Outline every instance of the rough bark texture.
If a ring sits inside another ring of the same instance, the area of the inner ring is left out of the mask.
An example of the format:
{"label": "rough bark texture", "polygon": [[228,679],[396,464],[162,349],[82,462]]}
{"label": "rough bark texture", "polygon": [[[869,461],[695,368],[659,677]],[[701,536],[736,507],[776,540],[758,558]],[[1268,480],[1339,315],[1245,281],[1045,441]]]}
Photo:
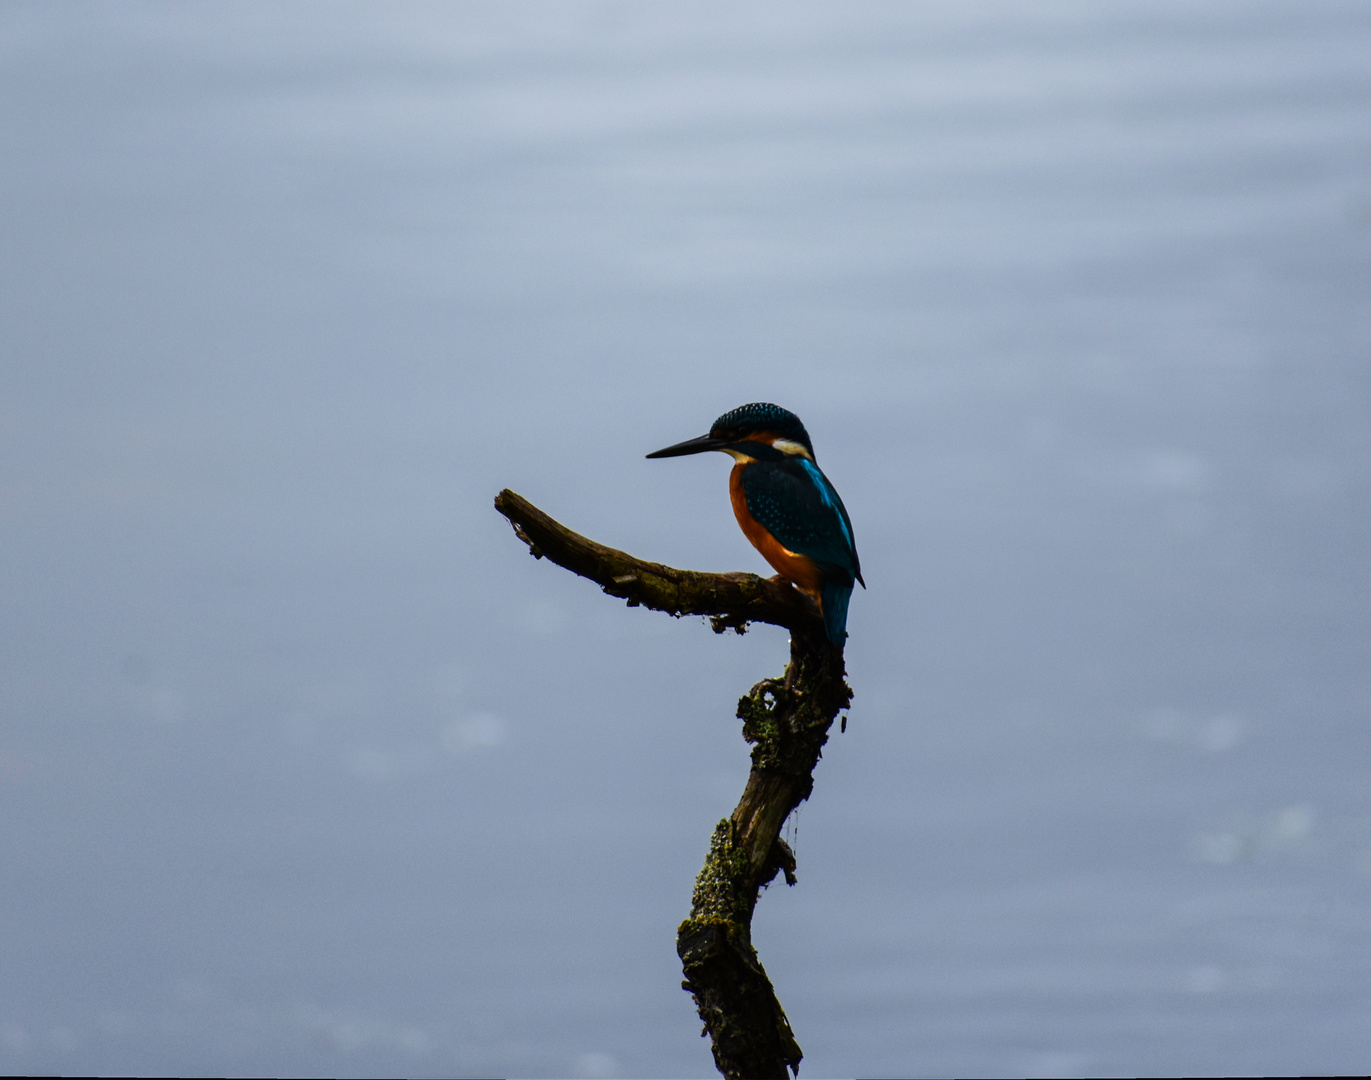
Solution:
{"label": "rough bark texture", "polygon": [[680,570],[640,560],[569,530],[513,492],[504,489],[494,502],[535,557],[544,557],[599,584],[607,594],[674,615],[708,615],[717,633],[732,627],[741,634],[754,620],[784,627],[791,631],[791,657],[784,678],[759,682],[738,704],[744,739],[753,746],[751,774],[733,816],[718,823],[693,893],[691,914],[678,928],[677,946],[685,974],[684,986],[692,995],[711,1041],[716,1065],[726,1078],[787,1078],[789,1069],[797,1074],[802,1052],[750,940],[750,923],[760,890],[780,873],[794,885],[796,858],[779,835],[786,817],[812,792],[813,774],[834,719],[851,701],[841,649],[828,643],[816,604],[785,581],[742,573],[716,574]]}

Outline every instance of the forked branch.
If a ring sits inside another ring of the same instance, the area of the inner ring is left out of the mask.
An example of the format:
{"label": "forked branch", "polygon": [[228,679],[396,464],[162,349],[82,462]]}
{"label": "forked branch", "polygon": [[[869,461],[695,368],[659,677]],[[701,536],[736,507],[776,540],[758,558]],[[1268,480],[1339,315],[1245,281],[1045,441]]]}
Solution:
{"label": "forked branch", "polygon": [[781,872],[789,884],[795,884],[795,855],[779,836],[787,816],[812,792],[814,771],[834,720],[853,695],[846,684],[842,649],[829,644],[815,603],[783,580],[742,573],[721,574],[686,571],[638,559],[580,536],[506,488],[494,502],[532,552],[599,584],[606,593],[671,615],[708,615],[718,633],[732,627],[742,633],[749,622],[765,622],[791,630],[791,658],[783,679],[760,681],[738,704],[744,739],[752,745],[752,766],[746,788],[732,815],[717,825],[693,893],[691,915],[679,926],[677,946],[684,968],[684,988],[692,993],[720,1071],[726,1078],[784,1078],[797,1069],[803,1055],[750,940],[750,923],[760,890]]}

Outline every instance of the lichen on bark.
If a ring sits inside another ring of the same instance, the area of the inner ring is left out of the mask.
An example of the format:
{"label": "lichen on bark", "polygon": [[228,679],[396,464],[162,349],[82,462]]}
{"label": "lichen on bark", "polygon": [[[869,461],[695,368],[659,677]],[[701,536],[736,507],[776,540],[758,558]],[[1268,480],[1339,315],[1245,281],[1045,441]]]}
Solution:
{"label": "lichen on bark", "polygon": [[829,643],[815,602],[781,579],[740,573],[715,574],[681,570],[639,559],[574,533],[511,491],[503,490],[494,503],[535,557],[547,559],[599,584],[607,594],[678,617],[687,614],[708,616],[716,632],[744,632],[750,622],[770,623],[790,630],[790,660],[783,679],[763,679],[739,700],[737,712],[753,761],[746,787],[732,815],[717,825],[692,895],[691,914],[678,926],[677,947],[685,977],[683,987],[692,994],[720,1072],[731,1080],[796,1076],[803,1055],[750,939],[751,920],[761,889],[782,873],[788,884],[796,884],[796,857],[780,835],[786,817],[813,792],[813,774],[834,719],[850,704],[852,692],[846,683],[842,648]]}

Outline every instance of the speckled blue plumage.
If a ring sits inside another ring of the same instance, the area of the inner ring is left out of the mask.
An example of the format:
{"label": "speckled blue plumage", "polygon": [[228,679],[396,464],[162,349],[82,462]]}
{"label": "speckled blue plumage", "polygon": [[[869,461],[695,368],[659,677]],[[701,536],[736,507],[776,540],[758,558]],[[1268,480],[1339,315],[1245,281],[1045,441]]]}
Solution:
{"label": "speckled blue plumage", "polygon": [[823,606],[827,635],[834,644],[843,644],[848,604],[855,580],[860,580],[860,566],[849,518],[839,495],[815,463],[801,456],[788,456],[781,460],[756,460],[744,467],[741,478],[749,513],[784,547],[813,561],[823,575]]}
{"label": "speckled blue plumage", "polygon": [[710,431],[716,433],[747,434],[765,430],[806,447],[812,455],[813,449],[809,436],[803,424],[795,414],[774,404],[757,402],[741,406],[723,414],[714,423]]}

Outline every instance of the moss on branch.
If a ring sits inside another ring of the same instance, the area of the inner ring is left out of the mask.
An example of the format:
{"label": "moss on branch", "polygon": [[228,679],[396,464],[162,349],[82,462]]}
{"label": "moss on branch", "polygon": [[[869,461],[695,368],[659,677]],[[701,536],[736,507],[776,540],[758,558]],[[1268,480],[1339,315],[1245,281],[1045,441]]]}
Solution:
{"label": "moss on branch", "polygon": [[717,825],[692,895],[691,915],[678,927],[677,946],[685,977],[683,985],[694,998],[720,1072],[729,1080],[797,1076],[802,1052],[750,940],[750,923],[761,889],[781,873],[789,885],[797,883],[795,854],[779,835],[787,817],[813,790],[813,774],[834,719],[852,700],[846,683],[842,648],[829,644],[817,606],[789,583],[752,574],[685,571],[639,559],[576,534],[510,490],[501,491],[494,504],[534,556],[547,559],[600,585],[606,593],[675,616],[709,616],[716,633],[732,627],[741,634],[750,622],[766,622],[790,630],[791,657],[783,679],[762,679],[737,704],[745,740],[753,747],[748,782],[733,815]]}

